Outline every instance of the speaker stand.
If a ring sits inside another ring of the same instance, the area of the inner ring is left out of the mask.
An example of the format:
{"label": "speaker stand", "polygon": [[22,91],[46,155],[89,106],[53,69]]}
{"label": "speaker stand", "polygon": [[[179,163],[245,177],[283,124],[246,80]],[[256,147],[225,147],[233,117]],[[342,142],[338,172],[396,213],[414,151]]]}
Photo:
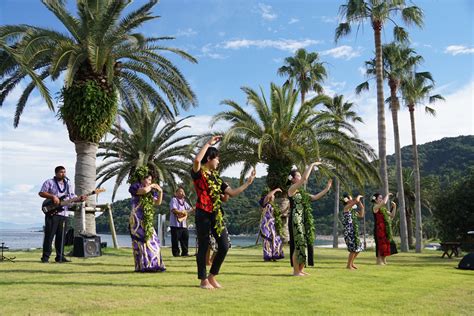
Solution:
{"label": "speaker stand", "polygon": [[16,262],[13,260],[17,258],[15,257],[9,257],[11,258],[4,256],[4,250],[5,246],[3,245],[6,243],[2,242],[1,245],[1,255],[0,262],[7,261],[12,262]]}

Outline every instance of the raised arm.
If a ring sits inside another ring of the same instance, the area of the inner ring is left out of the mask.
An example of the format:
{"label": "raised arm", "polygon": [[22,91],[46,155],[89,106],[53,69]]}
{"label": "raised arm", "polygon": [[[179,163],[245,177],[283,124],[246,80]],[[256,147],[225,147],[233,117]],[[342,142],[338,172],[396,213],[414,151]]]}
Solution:
{"label": "raised arm", "polygon": [[277,192],[281,192],[283,191],[279,188],[277,188],[271,191],[265,196],[263,204],[266,205],[272,196],[274,196]]}
{"label": "raised arm", "polygon": [[332,179],[329,179],[329,180],[326,187],[320,192],[314,195],[310,195],[312,201],[315,201],[319,199],[325,195],[330,189],[332,185]]}
{"label": "raised arm", "polygon": [[363,195],[359,195],[356,199],[357,200],[357,204],[359,207],[358,216],[359,218],[363,218],[365,214],[365,208],[363,203],[362,202]]}
{"label": "raised arm", "polygon": [[249,177],[245,183],[239,187],[234,189],[229,186],[225,189],[225,194],[231,196],[229,197],[234,197],[240,194],[241,193],[251,185],[254,180],[256,175],[256,171],[257,170],[253,169]]}
{"label": "raised arm", "polygon": [[214,145],[221,140],[221,136],[215,135],[217,136],[212,136],[212,138],[207,142],[204,145],[196,156],[193,163],[193,170],[196,174],[201,168],[201,161],[203,158],[206,152],[209,147]]}
{"label": "raised arm", "polygon": [[391,219],[394,219],[395,215],[396,215],[397,207],[396,203],[392,201],[391,204],[391,208],[390,215]]}
{"label": "raised arm", "polygon": [[308,166],[299,181],[291,185],[288,190],[288,195],[289,197],[293,196],[296,192],[303,184],[307,182],[312,171],[314,167],[322,164],[321,162],[314,162]]}

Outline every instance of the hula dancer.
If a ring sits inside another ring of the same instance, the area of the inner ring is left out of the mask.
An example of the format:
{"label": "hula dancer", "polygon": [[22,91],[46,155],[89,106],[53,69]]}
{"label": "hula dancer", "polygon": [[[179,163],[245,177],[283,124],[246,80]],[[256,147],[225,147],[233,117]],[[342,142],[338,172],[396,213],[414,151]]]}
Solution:
{"label": "hula dancer", "polygon": [[343,198],[344,207],[343,210],[343,216],[342,220],[344,231],[343,229],[344,238],[349,254],[346,268],[352,270],[358,268],[355,266],[354,261],[358,254],[363,251],[363,247],[359,237],[359,218],[363,218],[365,213],[364,205],[361,202],[362,195],[358,195],[355,200],[349,195],[345,194]]}
{"label": "hula dancer", "polygon": [[393,241],[391,222],[395,216],[396,210],[396,204],[393,202],[391,203],[392,207],[391,211],[388,211],[386,205],[391,195],[391,193],[384,198],[381,194],[376,193],[372,196],[371,200],[373,204],[374,224],[374,237],[376,245],[376,249],[377,265],[387,265],[386,257],[397,253],[396,247]]}
{"label": "hula dancer", "polygon": [[[275,214],[273,205],[272,204],[275,198],[275,194],[278,192],[282,192],[281,188],[276,188],[263,197],[259,202],[259,203],[262,208],[262,217],[260,225],[260,233],[263,238],[263,257],[264,261],[275,261],[284,258],[284,255],[282,247],[283,246],[281,238],[278,231],[277,226],[281,229],[281,219],[280,214]],[[277,224],[278,219],[280,224],[278,226]]]}
{"label": "hula dancer", "polygon": [[312,213],[311,202],[317,200],[326,194],[329,190],[332,184],[332,180],[329,180],[325,189],[317,194],[313,195],[308,194],[305,190],[300,188],[303,184],[307,182],[310,175],[313,169],[323,163],[319,162],[315,162],[309,165],[302,176],[297,169],[293,169],[290,173],[288,179],[290,186],[288,190],[288,195],[290,202],[289,231],[290,239],[290,262],[293,267],[293,276],[304,276],[309,274],[303,271],[306,263],[310,266],[314,266],[313,250],[313,246],[315,238],[315,232],[314,219]]}
{"label": "hula dancer", "polygon": [[129,189],[131,195],[132,211],[129,218],[129,226],[136,272],[161,272],[166,270],[162,259],[160,243],[153,225],[154,206],[162,204],[163,192],[161,187],[157,183],[153,183],[153,175],[145,165],[137,169],[130,181],[132,183]]}
{"label": "hula dancer", "polygon": [[[221,205],[221,195],[226,194],[231,197],[235,197],[242,192],[253,182],[256,173],[254,168],[246,182],[240,187],[233,189],[222,181],[217,170],[219,162],[219,151],[213,147],[221,138],[220,136],[213,136],[201,149],[194,160],[191,174],[197,194],[196,211],[195,222],[198,241],[198,252],[196,257],[198,277],[201,281],[200,288],[207,289],[221,288],[215,277],[218,273],[227,253],[229,247],[227,230],[224,223]],[[207,275],[206,268],[206,255],[209,245],[210,233],[214,236],[218,245],[218,249],[212,264],[209,275]]]}

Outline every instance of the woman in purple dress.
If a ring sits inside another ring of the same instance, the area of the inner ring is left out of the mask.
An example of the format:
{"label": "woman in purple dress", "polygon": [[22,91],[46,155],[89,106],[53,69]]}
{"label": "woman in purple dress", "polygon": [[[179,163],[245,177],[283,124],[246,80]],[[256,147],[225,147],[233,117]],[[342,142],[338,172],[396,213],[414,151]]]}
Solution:
{"label": "woman in purple dress", "polygon": [[165,266],[162,259],[159,240],[153,226],[154,205],[161,205],[163,194],[162,188],[157,183],[153,183],[153,178],[152,174],[148,172],[147,168],[142,167],[137,170],[136,175],[134,180],[139,180],[130,186],[129,191],[131,194],[132,211],[129,220],[129,227],[132,240],[132,246],[136,272],[160,272],[165,271]]}
{"label": "woman in purple dress", "polygon": [[281,238],[278,233],[276,227],[276,223],[275,216],[278,216],[278,214],[274,214],[274,209],[271,203],[274,201],[276,192],[282,192],[281,188],[276,188],[268,193],[268,194],[259,201],[259,203],[262,208],[262,217],[260,225],[260,232],[263,238],[263,259],[266,261],[273,261],[284,258],[284,255],[282,247],[282,242]]}

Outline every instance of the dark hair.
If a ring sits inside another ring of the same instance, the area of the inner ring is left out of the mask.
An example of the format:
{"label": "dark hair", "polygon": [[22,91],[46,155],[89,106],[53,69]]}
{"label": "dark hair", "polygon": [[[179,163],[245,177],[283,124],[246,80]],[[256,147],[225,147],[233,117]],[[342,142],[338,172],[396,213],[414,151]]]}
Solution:
{"label": "dark hair", "polygon": [[63,166],[57,166],[56,168],[55,166],[54,172],[57,173],[62,170],[65,170],[65,167]]}
{"label": "dark hair", "polygon": [[375,204],[376,200],[378,197],[379,196],[383,195],[381,194],[377,192],[378,193],[373,194],[371,200],[372,203]]}
{"label": "dark hair", "polygon": [[175,191],[175,193],[179,191],[177,190],[181,190],[179,189],[183,190],[184,193],[185,191],[184,187],[180,185],[180,186],[177,187]]}
{"label": "dark hair", "polygon": [[349,198],[351,196],[347,193],[344,193],[341,200],[342,200],[343,205],[345,205],[349,202],[345,202],[344,200],[345,198]]}
{"label": "dark hair", "polygon": [[[289,173],[288,175],[292,177],[293,178],[295,177],[297,172],[299,172],[298,169],[292,169]],[[291,185],[292,181],[289,179],[288,179],[286,184],[289,185]]]}
{"label": "dark hair", "polygon": [[205,164],[209,161],[219,156],[219,152],[217,148],[213,147],[209,147],[206,152],[204,156],[201,161],[201,164]]}

